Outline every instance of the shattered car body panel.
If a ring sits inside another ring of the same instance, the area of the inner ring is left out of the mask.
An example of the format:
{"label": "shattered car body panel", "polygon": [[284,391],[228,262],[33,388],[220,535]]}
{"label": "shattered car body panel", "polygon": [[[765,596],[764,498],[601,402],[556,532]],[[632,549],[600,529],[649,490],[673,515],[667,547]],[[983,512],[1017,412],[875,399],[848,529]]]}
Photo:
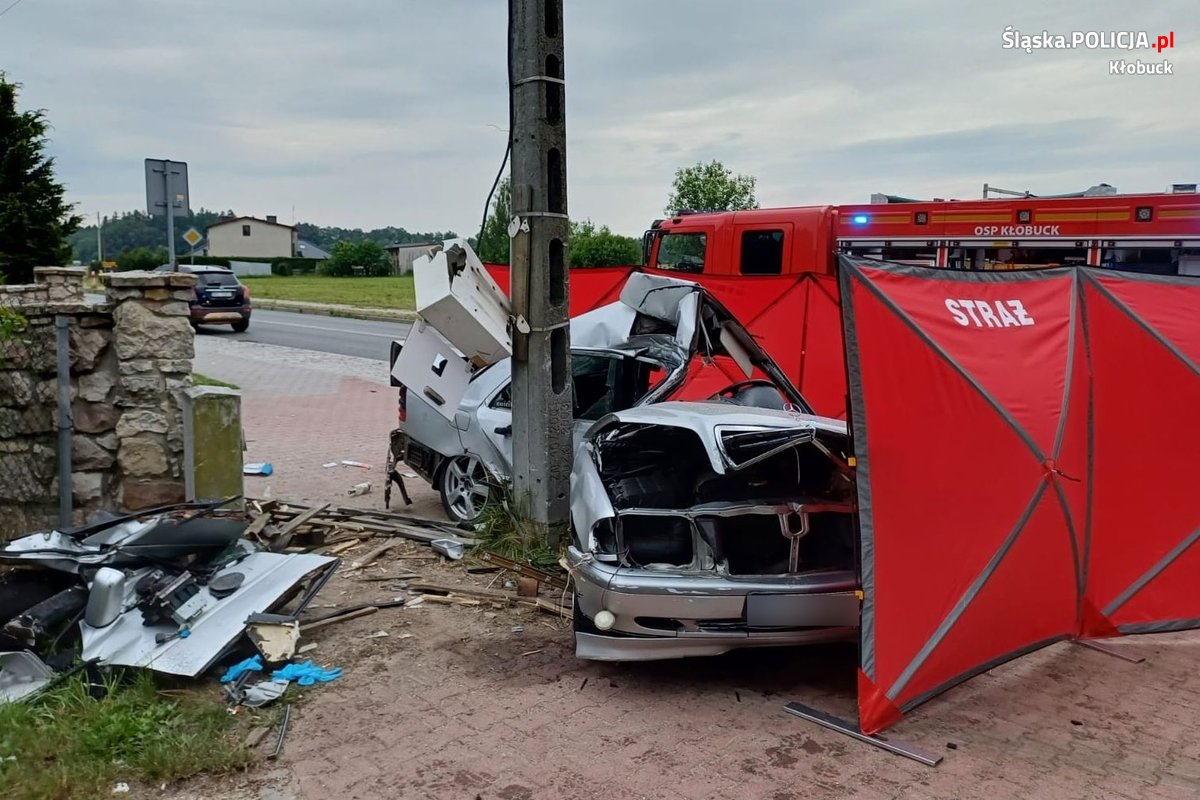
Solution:
{"label": "shattered car body panel", "polygon": [[244,632],[248,618],[255,614],[270,611],[286,600],[307,576],[337,564],[337,558],[308,554],[286,555],[252,551],[248,542],[242,542],[244,557],[226,565],[213,575],[213,581],[226,573],[238,572],[245,576],[240,586],[230,595],[217,598],[204,585],[198,589],[196,602],[203,610],[186,624],[189,635],[158,642],[156,636],[170,637],[179,632],[180,626],[165,622],[147,625],[138,610],[139,600],[137,588],[140,580],[152,572],[152,568],[143,568],[131,574],[126,582],[124,613],[106,627],[96,628],[81,621],[83,660],[98,659],[101,664],[149,668],[160,672],[193,677],[207,670]]}
{"label": "shattered car body panel", "polygon": [[[677,396],[696,373],[720,362],[713,391],[734,384],[727,400],[736,405],[765,404],[769,407],[809,410],[804,400],[765,351],[723,305],[695,283],[635,272],[629,278],[618,301],[571,319],[572,369],[576,444],[603,414],[657,403]],[[397,456],[438,489],[443,463],[469,457],[479,459],[495,482],[511,475],[511,362],[505,359],[474,373],[456,413],[449,417],[437,411],[416,392],[407,391]],[[441,331],[451,341],[453,332]]]}
{"label": "shattered car body panel", "polygon": [[[854,481],[844,457],[848,451],[846,427],[842,421],[765,409],[730,408],[727,404],[668,402],[615,413],[596,423],[578,449],[572,476],[572,513],[575,538],[566,557],[577,584],[577,655],[583,658],[633,660],[717,654],[736,647],[810,643],[850,637],[858,625],[859,609]],[[604,626],[594,622],[603,611]]]}
{"label": "shattered car body panel", "polygon": [[51,531],[31,534],[11,541],[0,549],[0,562],[31,563],[65,572],[76,573],[91,567],[132,565],[148,560],[170,560],[175,558],[217,554],[238,539],[245,527],[244,521],[212,515],[196,516],[163,514],[149,517],[132,517],[71,531]]}

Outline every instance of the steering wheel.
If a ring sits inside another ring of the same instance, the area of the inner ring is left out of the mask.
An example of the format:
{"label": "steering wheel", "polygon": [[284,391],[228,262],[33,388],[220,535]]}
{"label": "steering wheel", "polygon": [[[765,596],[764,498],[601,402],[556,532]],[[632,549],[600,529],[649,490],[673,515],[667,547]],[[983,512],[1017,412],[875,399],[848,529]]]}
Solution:
{"label": "steering wheel", "polygon": [[733,384],[723,389],[714,396],[714,398],[730,399],[734,399],[745,390],[757,386],[763,386],[771,389],[776,390],[775,386],[771,381],[763,379],[750,379]]}

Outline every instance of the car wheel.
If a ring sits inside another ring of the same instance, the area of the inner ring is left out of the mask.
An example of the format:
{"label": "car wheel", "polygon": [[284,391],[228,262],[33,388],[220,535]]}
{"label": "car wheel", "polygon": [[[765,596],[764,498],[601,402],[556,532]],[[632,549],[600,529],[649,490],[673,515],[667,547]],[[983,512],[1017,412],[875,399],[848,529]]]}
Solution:
{"label": "car wheel", "polygon": [[479,458],[473,455],[461,455],[448,460],[442,468],[439,476],[438,487],[444,509],[447,514],[453,521],[461,523],[472,523],[478,519],[490,498],[491,490],[486,470]]}
{"label": "car wheel", "polygon": [[240,321],[232,324],[231,326],[234,332],[241,333],[247,331],[249,326],[249,319],[244,319]]}

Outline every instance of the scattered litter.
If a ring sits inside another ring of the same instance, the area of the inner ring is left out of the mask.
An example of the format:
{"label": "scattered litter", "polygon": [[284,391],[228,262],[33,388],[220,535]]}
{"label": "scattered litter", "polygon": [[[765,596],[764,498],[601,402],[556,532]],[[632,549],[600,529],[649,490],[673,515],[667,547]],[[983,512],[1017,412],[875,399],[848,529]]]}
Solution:
{"label": "scattered litter", "polygon": [[512,626],[511,632],[515,634],[518,633],[524,633],[524,626],[519,624]]}
{"label": "scattered litter", "polygon": [[517,581],[517,592],[518,596],[526,598],[534,598],[538,596],[539,590],[539,582],[533,578],[522,576]]}
{"label": "scattered litter", "polygon": [[396,638],[401,640],[411,638],[415,638],[415,635],[410,633],[402,633],[404,634],[399,634]]}
{"label": "scattered litter", "polygon": [[424,602],[425,596],[419,596],[415,598],[407,601],[405,605],[406,609],[416,608],[422,606]]}
{"label": "scattered litter", "polygon": [[111,792],[113,794],[122,794],[130,792],[130,787],[128,783],[124,782],[118,782],[113,788]]}
{"label": "scattered litter", "polygon": [[415,473],[408,472],[402,473],[402,477],[410,479],[415,479],[418,477]]}
{"label": "scattered litter", "polygon": [[372,465],[361,462],[352,460],[342,460],[341,463],[342,465],[370,470]]}
{"label": "scattered litter", "polygon": [[372,485],[368,480],[367,482],[362,482],[355,485],[346,493],[351,496],[359,496],[367,494],[371,491]]}
{"label": "scattered litter", "polygon": [[581,691],[585,688],[589,681],[589,678],[585,678],[582,682],[579,688],[580,692]]}
{"label": "scattered litter", "polygon": [[257,475],[268,476],[273,474],[273,466],[269,463],[248,463],[243,465],[243,475]]}
{"label": "scattered litter", "polygon": [[220,683],[224,684],[229,683],[237,679],[244,673],[252,671],[262,672],[263,668],[261,656],[256,655],[230,667],[220,678]]}
{"label": "scattered litter", "polygon": [[285,737],[290,723],[291,705],[285,706],[283,717],[280,723],[278,734],[275,746],[273,750],[268,756],[269,759],[276,759],[282,751]]}
{"label": "scattered litter", "polygon": [[742,702],[741,701],[740,698],[740,692],[736,691],[735,692],[735,698],[738,703]]}
{"label": "scattered litter", "polygon": [[329,670],[316,666],[310,659],[304,662],[289,664],[282,668],[273,672],[271,677],[275,681],[295,681],[301,686],[311,686],[318,682],[324,683],[333,681],[342,675],[342,668],[336,668]]}
{"label": "scattered litter", "polygon": [[267,663],[278,663],[289,661],[295,654],[300,634],[300,622],[295,616],[272,614],[253,614],[246,619],[246,631],[248,637]]}
{"label": "scattered litter", "polygon": [[521,653],[522,657],[534,655],[543,652],[542,648]]}
{"label": "scattered litter", "polygon": [[363,638],[372,639],[385,638],[389,637],[389,632],[381,630],[367,635]]}
{"label": "scattered litter", "polygon": [[323,468],[330,468],[338,466],[338,462],[334,461],[335,462],[329,462],[322,464]]}
{"label": "scattered litter", "polygon": [[296,652],[301,655],[312,651],[318,648],[320,644],[313,642],[315,643],[309,643],[302,646]]}
{"label": "scattered litter", "polygon": [[242,699],[242,704],[251,708],[260,708],[280,698],[285,692],[289,684],[287,681],[268,680],[257,683],[247,688]]}
{"label": "scattered litter", "polygon": [[430,542],[430,545],[433,550],[446,556],[452,560],[461,560],[465,554],[465,545],[462,541],[454,539],[436,539]]}
{"label": "scattered litter", "polygon": [[53,676],[53,671],[34,654],[25,652],[0,652],[0,704],[14,702],[37,692],[47,684]]}
{"label": "scattered litter", "polygon": [[952,750],[957,750],[958,748],[957,744],[956,744],[952,742],[946,744],[947,749]]}

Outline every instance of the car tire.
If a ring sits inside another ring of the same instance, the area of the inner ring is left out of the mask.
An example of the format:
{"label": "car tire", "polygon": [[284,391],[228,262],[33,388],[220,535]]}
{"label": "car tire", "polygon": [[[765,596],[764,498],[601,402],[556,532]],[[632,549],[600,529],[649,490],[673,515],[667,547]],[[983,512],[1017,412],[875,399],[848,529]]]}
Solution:
{"label": "car tire", "polygon": [[247,331],[250,323],[249,319],[245,319],[231,324],[232,330],[237,333],[242,333]]}
{"label": "car tire", "polygon": [[473,523],[478,520],[491,497],[491,485],[487,471],[478,457],[470,454],[464,454],[446,460],[439,471],[437,478],[437,486],[444,510],[448,517],[456,523]]}

